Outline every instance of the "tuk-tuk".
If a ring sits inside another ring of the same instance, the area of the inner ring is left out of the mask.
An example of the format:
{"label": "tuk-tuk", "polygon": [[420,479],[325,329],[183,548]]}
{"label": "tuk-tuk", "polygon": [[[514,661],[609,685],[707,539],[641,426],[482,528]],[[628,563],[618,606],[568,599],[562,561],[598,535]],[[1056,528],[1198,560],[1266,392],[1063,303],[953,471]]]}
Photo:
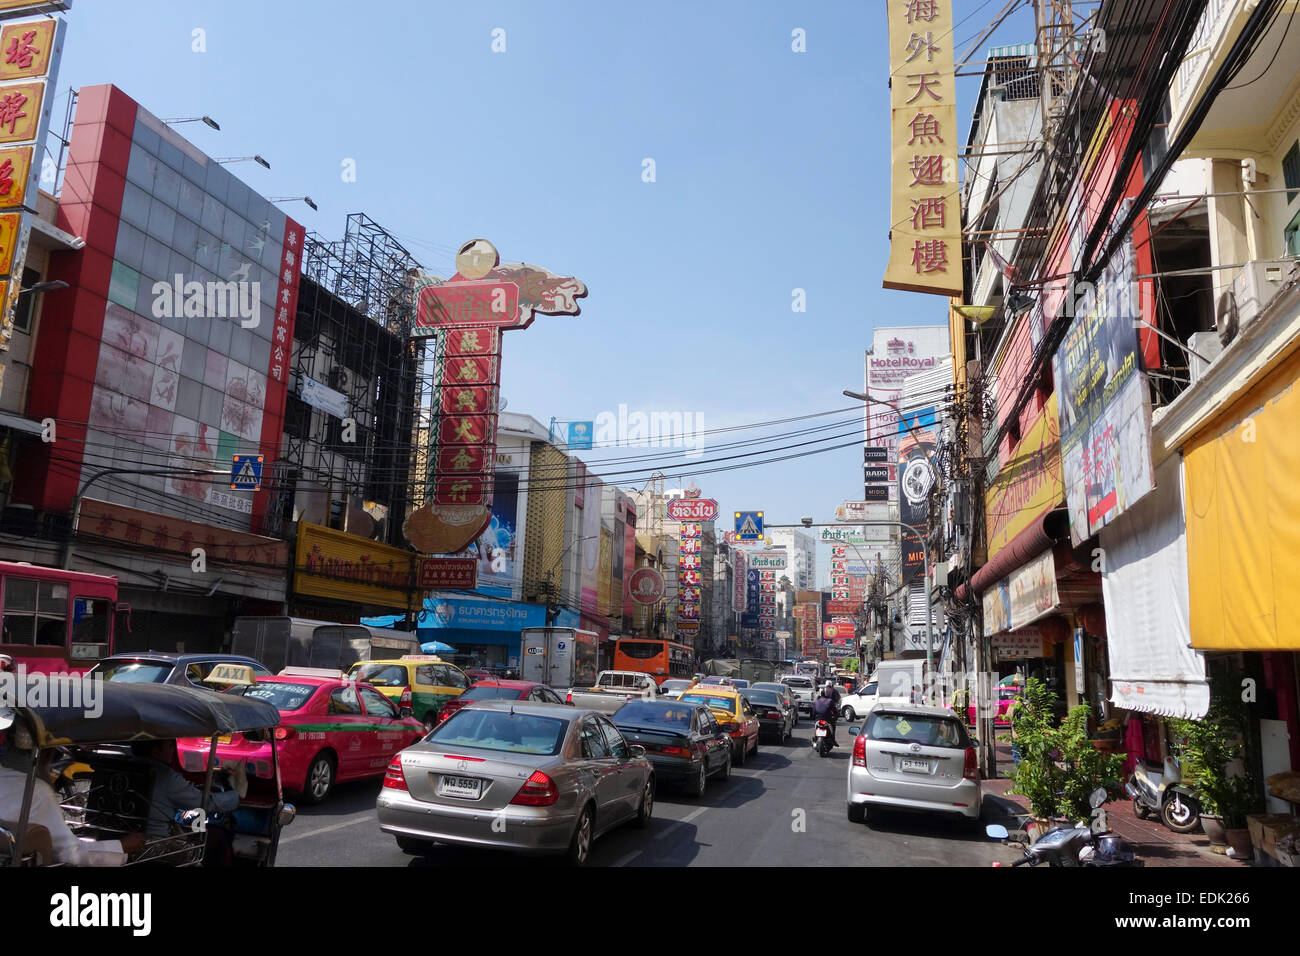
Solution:
{"label": "tuk-tuk", "polygon": [[149,837],[142,850],[126,864],[201,866],[208,843],[208,826],[219,824],[229,834],[235,864],[273,867],[281,829],[295,818],[295,808],[283,800],[275,746],[270,760],[247,766],[248,789],[236,809],[224,814],[205,812],[218,764],[215,755],[218,740],[235,733],[273,740],[280,717],[278,710],[265,702],[209,690],[172,685],[102,682],[97,689],[102,709],[98,717],[88,717],[85,707],[23,707],[13,710],[15,718],[24,718],[34,734],[36,747],[17,820],[0,821],[0,866],[51,864],[48,848],[42,860],[29,850],[49,841],[45,828],[28,826],[41,754],[54,750],[54,785],[67,823],[77,837],[113,840],[131,833],[147,833],[156,765],[133,754],[131,743],[196,738],[212,740],[205,767],[200,757],[196,766],[171,766],[202,791],[200,808],[179,808],[165,837]]}

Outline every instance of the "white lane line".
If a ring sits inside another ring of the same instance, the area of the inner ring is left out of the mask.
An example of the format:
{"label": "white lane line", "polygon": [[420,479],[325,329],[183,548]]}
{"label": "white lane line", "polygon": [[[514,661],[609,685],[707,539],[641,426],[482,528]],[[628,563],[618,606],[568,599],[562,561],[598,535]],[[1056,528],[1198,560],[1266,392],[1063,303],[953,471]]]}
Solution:
{"label": "white lane line", "polygon": [[655,835],[656,839],[661,839],[678,828],[694,820],[709,810],[710,808],[706,806],[696,809],[680,820],[676,821],[666,828]]}
{"label": "white lane line", "polygon": [[627,854],[614,862],[611,866],[616,867],[624,867],[633,860],[641,855],[642,851],[640,849]]}
{"label": "white lane line", "polygon": [[353,819],[347,819],[331,825],[305,831],[281,838],[279,842],[281,845],[314,836],[339,830],[365,822],[372,821],[378,826],[377,819],[372,810],[358,815]]}

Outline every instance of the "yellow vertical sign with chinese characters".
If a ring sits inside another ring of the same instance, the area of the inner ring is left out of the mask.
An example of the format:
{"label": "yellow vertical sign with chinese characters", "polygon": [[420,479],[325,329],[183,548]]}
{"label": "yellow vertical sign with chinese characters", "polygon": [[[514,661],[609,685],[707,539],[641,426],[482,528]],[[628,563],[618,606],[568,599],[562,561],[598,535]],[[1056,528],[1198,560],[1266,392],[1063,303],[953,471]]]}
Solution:
{"label": "yellow vertical sign with chinese characters", "polygon": [[885,288],[955,296],[962,293],[961,222],[957,162],[958,135],[956,109],[951,0],[886,0],[889,25],[891,124],[891,249],[883,284]]}

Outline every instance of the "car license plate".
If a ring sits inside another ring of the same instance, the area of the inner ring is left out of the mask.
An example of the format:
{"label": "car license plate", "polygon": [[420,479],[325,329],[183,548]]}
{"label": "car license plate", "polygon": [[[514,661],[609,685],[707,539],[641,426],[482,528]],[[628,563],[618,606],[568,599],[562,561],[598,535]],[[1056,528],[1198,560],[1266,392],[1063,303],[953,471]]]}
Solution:
{"label": "car license plate", "polygon": [[928,761],[921,759],[914,759],[902,758],[900,761],[900,769],[903,771],[921,773],[929,773],[929,765]]}
{"label": "car license plate", "polygon": [[438,786],[438,795],[469,799],[477,799],[481,793],[482,779],[475,778],[443,775]]}
{"label": "car license plate", "polygon": [[828,732],[825,728],[820,728],[816,730],[816,736],[820,738],[826,736]]}
{"label": "car license plate", "polygon": [[219,744],[230,744],[232,739],[230,735],[224,735],[217,738]]}

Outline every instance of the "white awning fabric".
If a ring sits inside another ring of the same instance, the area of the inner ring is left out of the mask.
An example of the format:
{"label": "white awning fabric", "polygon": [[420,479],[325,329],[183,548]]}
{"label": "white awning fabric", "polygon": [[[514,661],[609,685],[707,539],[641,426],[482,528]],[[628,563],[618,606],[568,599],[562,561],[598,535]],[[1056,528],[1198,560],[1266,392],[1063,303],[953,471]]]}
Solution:
{"label": "white awning fabric", "polygon": [[1182,455],[1173,455],[1156,470],[1156,488],[1101,531],[1103,586],[1113,702],[1121,708],[1163,716],[1194,719],[1204,716],[1210,703],[1203,656],[1191,648],[1186,530],[1184,512]]}

